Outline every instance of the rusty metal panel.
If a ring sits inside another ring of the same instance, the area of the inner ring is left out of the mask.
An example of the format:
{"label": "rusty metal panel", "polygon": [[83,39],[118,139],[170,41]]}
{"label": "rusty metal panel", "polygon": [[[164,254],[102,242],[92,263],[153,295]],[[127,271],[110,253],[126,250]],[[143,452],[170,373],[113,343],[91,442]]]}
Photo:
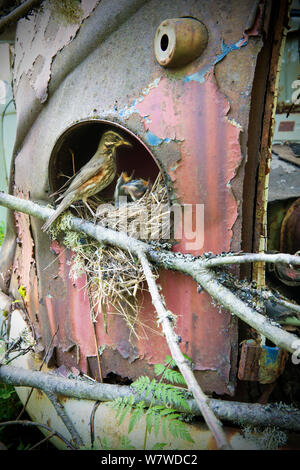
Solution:
{"label": "rusty metal panel", "polygon": [[242,343],[238,374],[239,380],[258,381],[263,384],[274,383],[284,370],[286,359],[287,361],[287,353],[278,347],[274,347],[258,344],[253,339]]}
{"label": "rusty metal panel", "polygon": [[[172,182],[176,196],[182,204],[204,204],[204,245],[192,250],[188,246],[188,240],[182,240],[175,250],[197,254],[207,251],[220,252],[240,248],[242,211],[243,171],[247,151],[246,147],[252,86],[257,56],[263,44],[260,32],[264,2],[242,0],[216,1],[212,10],[210,2],[179,1],[103,0],[93,9],[85,10],[84,27],[73,28],[71,37],[64,35],[59,24],[54,24],[47,10],[33,13],[27,20],[21,20],[18,27],[14,82],[18,116],[14,182],[15,194],[25,193],[35,200],[48,202],[48,165],[53,148],[66,129],[82,120],[107,120],[123,126],[144,142]],[[15,270],[10,289],[14,293],[21,282],[33,298],[29,299],[31,319],[39,330],[42,344],[46,347],[54,336],[57,364],[64,362],[77,366],[85,373],[91,368],[96,352],[84,277],[74,283],[69,277],[71,253],[57,244],[50,244],[48,236],[40,231],[41,222],[31,218],[26,236],[32,239],[31,252],[35,258],[33,273],[28,276],[33,257],[23,254],[23,266],[17,265],[18,255],[15,259]],[[195,281],[180,274],[162,270],[160,280],[168,308],[177,316],[176,331],[182,340],[182,350],[192,357],[197,376],[204,389],[211,392],[233,394],[236,374],[237,342],[237,324],[230,314],[213,306],[207,294],[197,292]],[[132,378],[142,373],[151,373],[152,365],[163,360],[168,349],[158,327],[149,295],[143,292],[140,302],[140,314],[148,329],[139,331],[139,339],[130,338],[125,322],[116,315],[110,315],[106,334],[101,319],[97,322],[97,338],[103,352],[101,358],[106,377],[109,373]],[[185,66],[173,70],[161,67],[155,60],[153,42],[157,27],[166,18],[192,17],[199,19],[208,29],[208,44],[201,56]],[[23,232],[18,228],[21,255],[28,250]]]}

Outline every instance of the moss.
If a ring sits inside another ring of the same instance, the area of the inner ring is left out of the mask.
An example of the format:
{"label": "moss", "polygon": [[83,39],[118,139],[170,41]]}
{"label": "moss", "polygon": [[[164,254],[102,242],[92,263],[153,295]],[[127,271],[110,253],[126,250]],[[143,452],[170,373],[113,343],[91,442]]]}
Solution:
{"label": "moss", "polygon": [[60,23],[64,25],[71,24],[79,24],[83,16],[83,11],[78,0],[48,0],[48,5],[50,6],[51,12],[56,20]]}
{"label": "moss", "polygon": [[0,224],[0,247],[2,243],[4,238],[5,229],[5,225],[3,221],[1,221]]}
{"label": "moss", "polygon": [[245,439],[253,442],[262,450],[278,450],[278,448],[283,446],[287,443],[288,437],[287,433],[283,431],[276,427],[268,427],[264,428],[256,427],[246,426],[242,429]]}

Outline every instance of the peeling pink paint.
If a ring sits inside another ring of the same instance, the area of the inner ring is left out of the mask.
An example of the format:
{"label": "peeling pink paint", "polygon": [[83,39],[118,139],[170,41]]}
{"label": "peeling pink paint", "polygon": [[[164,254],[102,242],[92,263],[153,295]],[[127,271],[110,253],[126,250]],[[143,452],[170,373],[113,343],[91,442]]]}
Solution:
{"label": "peeling pink paint", "polygon": [[64,294],[59,297],[46,296],[44,299],[47,309],[52,337],[58,328],[58,331],[55,340],[55,345],[60,347],[63,351],[67,351],[71,346],[76,344],[80,349],[79,367],[86,373],[87,369],[86,357],[96,355],[92,324],[91,319],[89,301],[86,289],[85,290],[86,280],[84,275],[74,282],[69,276],[70,263],[72,255],[71,251],[60,245],[55,240],[51,245],[51,249],[56,253],[59,265],[58,274],[64,287]]}
{"label": "peeling pink paint", "polygon": [[[241,152],[239,142],[240,128],[230,123],[226,118],[230,105],[218,89],[211,72],[203,83],[195,81],[170,80],[166,78],[161,79],[157,87],[152,89],[136,107],[141,116],[147,116],[151,119],[143,119],[145,129],[156,135],[159,139],[174,139],[183,140],[180,144],[181,159],[175,167],[168,169],[175,186],[176,194],[184,204],[205,204],[205,240],[203,251],[221,252],[229,250],[232,233],[232,228],[237,216],[237,202],[230,190],[230,183],[241,161]],[[185,251],[184,242],[176,246],[179,251]]]}
{"label": "peeling pink paint", "polygon": [[[237,216],[237,203],[230,189],[230,183],[241,160],[239,141],[240,127],[232,124],[227,118],[229,105],[224,96],[219,91],[212,75],[208,75],[205,82],[161,79],[135,107],[141,116],[149,116],[151,120],[143,118],[145,129],[161,139],[178,139],[181,158],[168,172],[173,175],[176,194],[182,203],[205,205],[205,242],[202,251],[210,251],[219,252],[230,249],[231,228]],[[176,317],[176,331],[182,340],[181,345],[182,351],[193,358],[196,371],[211,371],[217,376],[213,384],[217,393],[231,392],[224,387],[229,381],[232,334],[231,315],[225,312],[220,314],[217,308],[212,305],[210,297],[205,293],[198,294],[195,282],[190,278],[178,273],[161,270],[159,282],[162,287],[167,306]],[[62,280],[66,294],[63,299],[47,299],[49,316],[60,313],[55,320],[51,319],[52,326],[59,324],[58,344],[63,348],[75,343],[80,347],[80,368],[87,373],[86,357],[95,356],[96,352],[87,294],[85,288],[85,277],[81,278],[74,284],[69,277],[69,268],[70,252],[64,250],[58,245],[52,244],[52,248],[59,256],[59,275]],[[143,358],[150,364],[161,363],[169,352],[167,344],[162,338],[150,297],[147,291],[140,295],[140,318],[149,328],[137,327],[137,334],[139,338],[129,337],[129,332],[123,319],[117,315],[108,315],[108,333],[105,332],[102,316],[98,316],[96,327],[98,344],[129,355],[129,360],[134,351],[135,357]],[[184,252],[186,244],[184,239],[175,249]],[[64,311],[64,305],[68,305],[68,311]]]}

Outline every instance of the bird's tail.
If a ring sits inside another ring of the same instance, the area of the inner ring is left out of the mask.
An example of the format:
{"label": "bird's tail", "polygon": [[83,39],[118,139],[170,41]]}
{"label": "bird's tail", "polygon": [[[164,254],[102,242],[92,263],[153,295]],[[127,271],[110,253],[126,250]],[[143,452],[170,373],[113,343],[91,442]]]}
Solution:
{"label": "bird's tail", "polygon": [[45,231],[49,228],[52,223],[59,217],[61,213],[71,205],[74,199],[73,194],[68,194],[70,195],[66,195],[54,212],[47,220],[45,224],[42,226],[42,230]]}

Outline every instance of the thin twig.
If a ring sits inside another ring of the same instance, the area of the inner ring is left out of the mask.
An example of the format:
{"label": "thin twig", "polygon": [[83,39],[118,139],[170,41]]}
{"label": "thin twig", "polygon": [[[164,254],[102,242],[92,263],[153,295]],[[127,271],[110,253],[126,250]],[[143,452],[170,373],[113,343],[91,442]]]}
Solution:
{"label": "thin twig", "polygon": [[57,431],[42,423],[26,420],[15,420],[11,421],[0,422],[0,427],[3,427],[11,425],[35,426],[42,428],[50,432],[51,433],[53,433],[60,439],[72,450],[76,450],[76,448],[61,434]]}
{"label": "thin twig", "polygon": [[69,150],[71,154],[72,160],[73,176],[74,176],[76,172],[75,169],[75,164],[74,153],[71,148],[70,150],[69,148]]}
{"label": "thin twig", "polygon": [[65,410],[63,406],[59,401],[55,394],[49,391],[46,394],[54,407],[57,413],[63,422],[70,434],[73,440],[78,448],[84,445],[81,437],[74,426],[72,422],[68,416],[65,412]]}
{"label": "thin twig", "polygon": [[300,305],[297,305],[293,303],[283,299],[271,292],[262,292],[261,294],[265,299],[269,299],[274,302],[279,304],[285,307],[289,310],[291,310],[298,313],[299,315],[300,311]]}
{"label": "thin twig", "polygon": [[171,352],[172,356],[176,363],[186,382],[189,389],[193,394],[196,401],[209,428],[213,434],[217,443],[219,449],[230,449],[231,447],[228,442],[225,434],[222,428],[222,423],[218,420],[210,407],[208,397],[204,394],[193,373],[188,362],[184,357],[178,345],[178,338],[175,333],[170,318],[170,312],[167,311],[163,303],[148,260],[143,252],[139,252],[139,258],[144,270],[153,304],[158,315],[159,322],[161,322],[165,337]]}
{"label": "thin twig", "polygon": [[28,449],[29,451],[32,450],[33,450],[41,445],[52,438],[54,435],[55,437],[55,431],[52,432],[52,433],[47,436],[46,437],[35,444]]}
{"label": "thin twig", "polygon": [[257,331],[278,346],[292,353],[296,353],[299,345],[299,339],[296,335],[292,334],[280,327],[278,323],[252,309],[244,302],[235,295],[226,287],[219,283],[214,273],[210,270],[203,267],[195,271],[193,277],[209,295],[221,305]]}
{"label": "thin twig", "polygon": [[270,263],[278,263],[296,265],[300,265],[300,255],[297,261],[297,256],[288,254],[279,253],[275,254],[261,253],[245,253],[238,255],[233,254],[224,255],[220,255],[213,258],[209,259],[204,262],[205,267],[210,268],[218,267],[226,265],[240,264],[249,263],[261,262]]}
{"label": "thin twig", "polygon": [[99,348],[96,331],[96,321],[93,319],[91,319],[93,328],[94,339],[95,343],[96,353],[98,369],[100,382],[103,382],[103,378],[101,364],[100,356],[99,352]]}
{"label": "thin twig", "polygon": [[[58,326],[55,332],[52,336],[51,340],[48,346],[45,354],[41,363],[39,367],[39,371],[41,371],[42,368],[47,359],[47,357],[52,346],[54,339],[58,332],[59,328],[59,326]],[[19,414],[17,418],[17,420],[19,420],[26,409],[27,406],[33,392],[34,388],[31,388],[31,389],[27,397],[22,409]]]}
{"label": "thin twig", "polygon": [[101,401],[97,400],[99,401],[96,401],[93,407],[92,412],[90,418],[90,431],[91,447],[93,450],[95,436],[94,433],[94,429],[95,415],[98,408],[101,403]]}
{"label": "thin twig", "polygon": [[8,356],[9,352],[10,352],[21,342],[21,338],[19,336],[17,339],[13,341],[13,342],[9,347],[8,349],[4,351],[4,352],[0,358],[0,366],[1,366],[4,359]]}

